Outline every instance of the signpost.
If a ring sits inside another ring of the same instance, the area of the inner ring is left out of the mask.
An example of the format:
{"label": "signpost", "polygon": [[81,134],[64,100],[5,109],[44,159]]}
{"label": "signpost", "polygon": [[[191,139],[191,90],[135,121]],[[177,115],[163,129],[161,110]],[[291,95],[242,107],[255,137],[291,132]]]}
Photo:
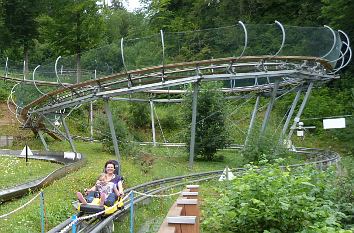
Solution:
{"label": "signpost", "polygon": [[22,151],[20,155],[23,156],[25,156],[26,165],[27,165],[28,159],[29,154],[31,157],[33,154],[28,145],[26,144]]}

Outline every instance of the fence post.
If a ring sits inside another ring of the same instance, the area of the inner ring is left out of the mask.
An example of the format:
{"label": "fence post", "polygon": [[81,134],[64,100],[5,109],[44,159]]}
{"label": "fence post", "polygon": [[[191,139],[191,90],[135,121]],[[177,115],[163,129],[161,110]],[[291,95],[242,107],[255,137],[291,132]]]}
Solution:
{"label": "fence post", "polygon": [[41,223],[41,232],[44,233],[45,231],[45,226],[44,211],[44,195],[42,191],[40,194],[40,207]]}
{"label": "fence post", "polygon": [[[72,226],[72,233],[76,233],[76,224],[75,222]],[[77,216],[75,214],[74,216],[73,214],[72,219],[73,222],[77,220]]]}
{"label": "fence post", "polygon": [[130,233],[134,233],[134,192],[133,190],[130,194]]}

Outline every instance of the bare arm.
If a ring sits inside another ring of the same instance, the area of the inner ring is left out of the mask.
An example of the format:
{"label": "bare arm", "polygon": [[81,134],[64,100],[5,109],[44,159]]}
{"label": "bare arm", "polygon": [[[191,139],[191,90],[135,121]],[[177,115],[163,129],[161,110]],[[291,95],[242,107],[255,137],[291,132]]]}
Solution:
{"label": "bare arm", "polygon": [[118,196],[120,196],[120,192],[118,190],[116,185],[114,185],[113,189],[114,193]]}
{"label": "bare arm", "polygon": [[[89,192],[93,191],[96,191],[96,185],[95,185],[89,189],[85,189],[85,192],[86,196]],[[97,184],[97,181],[96,182]]]}
{"label": "bare arm", "polygon": [[124,194],[123,186],[121,181],[119,181],[117,185],[118,187],[118,192],[121,193],[119,194],[123,196]]}

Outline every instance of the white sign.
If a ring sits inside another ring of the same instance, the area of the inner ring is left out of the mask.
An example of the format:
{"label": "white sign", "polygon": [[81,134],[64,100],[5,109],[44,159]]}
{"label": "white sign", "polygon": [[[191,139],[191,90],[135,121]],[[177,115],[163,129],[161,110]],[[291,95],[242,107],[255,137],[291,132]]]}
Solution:
{"label": "white sign", "polygon": [[227,166],[224,170],[222,175],[220,176],[219,181],[228,180],[234,180],[232,179],[236,178]]}
{"label": "white sign", "polygon": [[335,118],[333,119],[323,119],[323,128],[326,129],[344,128],[346,127],[346,125],[345,118]]}
{"label": "white sign", "polygon": [[76,156],[76,153],[74,152],[64,152],[64,158],[70,159],[74,160]]}
{"label": "white sign", "polygon": [[26,146],[27,148],[27,155],[31,155],[32,157],[33,154],[29,147],[29,146],[26,145],[23,149],[20,155],[22,156],[26,156]]}
{"label": "white sign", "polygon": [[304,137],[304,131],[302,130],[297,130],[297,136],[300,137]]}

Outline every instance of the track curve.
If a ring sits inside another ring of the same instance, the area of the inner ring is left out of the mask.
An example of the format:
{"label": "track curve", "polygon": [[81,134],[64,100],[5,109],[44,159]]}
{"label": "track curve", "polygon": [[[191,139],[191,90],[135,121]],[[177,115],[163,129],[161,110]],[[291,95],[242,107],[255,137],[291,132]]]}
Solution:
{"label": "track curve", "polygon": [[[33,155],[27,157],[30,159],[43,160],[51,162],[59,163],[64,165],[63,167],[59,168],[47,175],[43,177],[21,184],[11,187],[0,190],[0,202],[8,201],[14,198],[17,198],[27,194],[31,191],[39,189],[48,185],[54,181],[63,177],[69,173],[80,168],[85,162],[84,156],[80,153],[76,153],[75,156],[70,158],[65,156],[65,152],[33,151]],[[12,156],[20,158],[24,158],[24,156],[21,156],[21,151],[13,150],[8,150],[2,149],[0,152],[0,156]]]}

